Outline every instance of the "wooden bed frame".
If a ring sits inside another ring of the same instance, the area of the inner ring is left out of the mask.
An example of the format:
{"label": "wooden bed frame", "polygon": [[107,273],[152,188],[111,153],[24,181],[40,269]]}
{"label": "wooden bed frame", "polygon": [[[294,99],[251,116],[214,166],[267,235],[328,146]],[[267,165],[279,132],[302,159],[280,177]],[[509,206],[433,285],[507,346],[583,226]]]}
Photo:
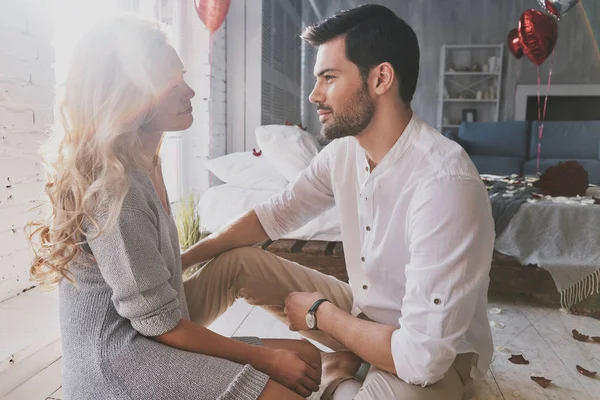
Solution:
{"label": "wooden bed frame", "polygon": [[[522,266],[514,258],[494,252],[490,274],[490,293],[508,293],[515,294],[521,297],[527,297],[539,302],[555,306],[560,305],[560,295],[549,272],[534,265]],[[342,242],[308,241],[288,239],[281,239],[276,241],[266,241],[256,246],[284,258],[335,277],[347,283],[348,279],[346,271],[343,246]],[[587,299],[577,307],[593,310],[600,310],[600,296],[594,295]]]}

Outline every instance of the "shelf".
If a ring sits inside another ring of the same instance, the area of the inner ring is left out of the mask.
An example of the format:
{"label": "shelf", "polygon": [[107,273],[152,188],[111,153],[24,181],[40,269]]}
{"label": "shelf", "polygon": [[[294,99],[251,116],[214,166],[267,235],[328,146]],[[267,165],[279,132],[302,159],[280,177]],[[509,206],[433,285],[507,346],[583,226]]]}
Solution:
{"label": "shelf", "polygon": [[447,76],[500,76],[500,73],[480,72],[445,72],[446,77]]}
{"label": "shelf", "polygon": [[498,101],[497,99],[443,99],[444,102],[479,102],[494,103]]}
{"label": "shelf", "polygon": [[[459,121],[464,117],[464,112],[474,108],[479,115],[476,119],[482,122],[498,120],[503,95],[502,90],[503,72],[503,51],[506,43],[496,44],[462,44],[442,45],[440,51],[437,102],[437,114],[436,125],[438,129],[457,132],[460,125]],[[443,123],[444,119],[447,123]]]}

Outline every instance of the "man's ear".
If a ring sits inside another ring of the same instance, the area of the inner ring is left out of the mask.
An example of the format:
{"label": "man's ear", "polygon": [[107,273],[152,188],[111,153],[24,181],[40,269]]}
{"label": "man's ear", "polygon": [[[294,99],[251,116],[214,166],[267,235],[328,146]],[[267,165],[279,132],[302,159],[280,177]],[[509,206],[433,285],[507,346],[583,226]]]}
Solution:
{"label": "man's ear", "polygon": [[383,95],[392,88],[395,76],[394,70],[390,63],[386,62],[376,66],[372,69],[371,74],[375,83],[374,88],[375,94],[379,95]]}

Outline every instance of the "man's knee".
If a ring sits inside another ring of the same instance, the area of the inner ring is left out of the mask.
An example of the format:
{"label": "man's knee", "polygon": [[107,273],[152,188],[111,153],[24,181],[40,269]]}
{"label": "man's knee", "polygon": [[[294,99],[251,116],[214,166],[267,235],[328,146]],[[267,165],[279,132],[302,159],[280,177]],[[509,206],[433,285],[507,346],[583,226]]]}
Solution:
{"label": "man's knee", "polygon": [[259,254],[265,251],[263,249],[247,246],[245,247],[241,247],[229,250],[224,252],[219,255],[213,260],[218,264],[231,265],[229,266],[243,265],[257,258]]}
{"label": "man's knee", "polygon": [[258,253],[263,252],[263,250],[251,247],[242,247],[226,251],[218,255],[204,266],[201,272],[202,275],[222,275],[230,278],[234,278],[238,276],[240,271],[242,271],[251,266],[257,259]]}

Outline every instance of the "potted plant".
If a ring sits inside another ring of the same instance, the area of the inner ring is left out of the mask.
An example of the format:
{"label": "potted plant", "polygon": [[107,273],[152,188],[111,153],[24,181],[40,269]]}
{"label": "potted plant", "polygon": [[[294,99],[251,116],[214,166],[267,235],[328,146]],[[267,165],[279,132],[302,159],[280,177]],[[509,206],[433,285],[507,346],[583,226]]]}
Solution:
{"label": "potted plant", "polygon": [[[194,194],[189,194],[189,195],[182,197],[178,206],[175,220],[177,228],[181,251],[185,251],[203,238],[207,236],[205,233],[201,232],[201,228],[200,217],[197,211],[198,197]],[[184,272],[184,278],[187,278],[197,271],[202,265],[200,264],[190,268]]]}

